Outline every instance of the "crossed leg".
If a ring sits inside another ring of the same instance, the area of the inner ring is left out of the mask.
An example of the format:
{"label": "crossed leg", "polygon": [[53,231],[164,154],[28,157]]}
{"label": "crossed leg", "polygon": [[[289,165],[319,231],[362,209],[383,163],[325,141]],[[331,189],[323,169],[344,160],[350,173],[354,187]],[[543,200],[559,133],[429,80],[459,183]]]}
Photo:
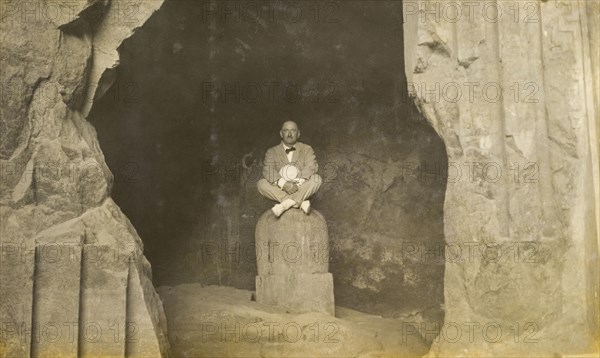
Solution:
{"label": "crossed leg", "polygon": [[318,191],[322,183],[322,179],[318,174],[314,174],[301,185],[295,193],[289,194],[275,185],[273,185],[263,178],[258,181],[257,186],[259,193],[264,196],[279,203],[289,202],[288,200],[294,201],[293,207],[298,207],[305,201]]}

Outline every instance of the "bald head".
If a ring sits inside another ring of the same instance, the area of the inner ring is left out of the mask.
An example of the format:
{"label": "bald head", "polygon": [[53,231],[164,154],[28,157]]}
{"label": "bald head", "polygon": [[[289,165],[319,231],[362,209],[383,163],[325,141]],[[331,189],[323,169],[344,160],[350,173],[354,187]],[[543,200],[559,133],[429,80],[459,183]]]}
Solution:
{"label": "bald head", "polygon": [[297,141],[300,136],[300,132],[297,125],[293,120],[284,122],[280,131],[280,135],[285,145],[289,146],[293,146]]}
{"label": "bald head", "polygon": [[297,124],[293,121],[287,121],[282,124],[282,130],[288,128],[293,128],[298,129],[298,128]]}

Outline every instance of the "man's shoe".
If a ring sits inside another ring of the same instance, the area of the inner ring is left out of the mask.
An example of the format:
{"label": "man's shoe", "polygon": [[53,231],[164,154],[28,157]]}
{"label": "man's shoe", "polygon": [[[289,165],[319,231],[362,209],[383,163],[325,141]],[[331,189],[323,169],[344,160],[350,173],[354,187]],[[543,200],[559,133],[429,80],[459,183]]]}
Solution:
{"label": "man's shoe", "polygon": [[273,206],[272,211],[276,217],[280,217],[285,210],[282,204],[277,204]]}
{"label": "man's shoe", "polygon": [[309,200],[306,200],[301,203],[300,207],[303,212],[308,215],[310,213],[310,209],[311,205]]}
{"label": "man's shoe", "polygon": [[283,213],[284,212],[293,207],[296,203],[293,199],[287,199],[281,203],[277,204],[273,206],[272,210],[276,217],[280,217]]}

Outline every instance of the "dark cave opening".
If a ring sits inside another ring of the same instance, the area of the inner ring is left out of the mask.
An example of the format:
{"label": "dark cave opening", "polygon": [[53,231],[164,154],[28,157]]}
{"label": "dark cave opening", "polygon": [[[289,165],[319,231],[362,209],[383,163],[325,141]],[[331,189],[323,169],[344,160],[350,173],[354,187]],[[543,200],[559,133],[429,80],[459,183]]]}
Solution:
{"label": "dark cave opening", "polygon": [[377,1],[377,6],[365,1],[326,1],[270,2],[169,0],[135,35],[121,46],[117,82],[94,106],[88,120],[96,127],[105,158],[115,177],[111,195],[132,222],[145,244],[145,253],[152,264],[155,286],[195,282],[253,290],[255,273],[254,232],[257,218],[272,205],[256,191],[260,162],[267,148],[279,143],[278,131],[283,120],[295,120],[301,128],[301,141],[310,144],[316,151],[324,184],[312,203],[328,220],[336,304],[389,317],[420,316],[424,321],[443,322],[443,262],[421,254],[444,246],[443,211],[447,158],[443,142],[421,117],[406,94],[403,52],[402,4],[398,1]]}

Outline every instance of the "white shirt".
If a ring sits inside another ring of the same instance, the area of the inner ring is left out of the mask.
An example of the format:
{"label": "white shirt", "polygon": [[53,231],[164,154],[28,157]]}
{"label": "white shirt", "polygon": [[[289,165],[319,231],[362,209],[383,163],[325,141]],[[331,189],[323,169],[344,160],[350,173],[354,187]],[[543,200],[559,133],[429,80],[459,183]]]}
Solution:
{"label": "white shirt", "polygon": [[[282,189],[286,181],[284,178],[281,178],[277,181],[277,185]],[[292,162],[293,152],[295,151],[290,151],[286,153],[288,161],[288,162]],[[294,180],[298,186],[302,185],[304,183],[305,179],[301,178],[298,178]],[[288,149],[293,148],[287,146],[282,142],[284,149]]]}
{"label": "white shirt", "polygon": [[[286,152],[287,154],[286,153],[288,161],[289,162],[293,161],[292,160],[293,155],[293,151]],[[289,147],[282,143],[283,146],[285,150],[292,148],[293,147]]]}

